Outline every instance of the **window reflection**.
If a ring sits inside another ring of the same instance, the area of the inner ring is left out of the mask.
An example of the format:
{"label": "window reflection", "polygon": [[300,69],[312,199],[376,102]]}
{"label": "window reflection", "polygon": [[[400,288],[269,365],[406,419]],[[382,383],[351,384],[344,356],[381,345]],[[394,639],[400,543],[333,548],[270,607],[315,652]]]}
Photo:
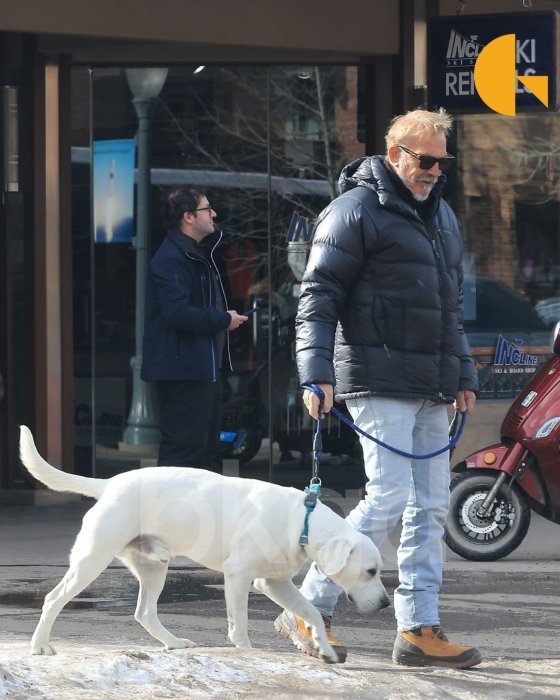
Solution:
{"label": "window reflection", "polygon": [[[558,188],[560,183],[560,143],[557,138],[558,114],[541,112],[532,114],[518,114],[514,120],[495,115],[468,115],[457,118],[458,172],[456,198],[458,215],[464,226],[467,270],[472,276],[467,278],[465,292],[467,304],[465,326],[478,364],[482,398],[514,398],[536,370],[535,366],[523,361],[523,354],[537,357],[540,364],[550,353],[550,328],[559,320],[560,280]],[[522,349],[521,355],[512,354],[519,362],[497,363],[497,355],[502,342],[511,343]]]}
{"label": "window reflection", "polygon": [[[295,480],[298,470],[304,482],[309,470],[302,468],[302,459],[309,456],[311,423],[302,410],[294,359],[294,319],[300,282],[288,259],[286,237],[294,211],[311,222],[336,193],[336,182],[342,166],[365,153],[357,135],[364,125],[358,109],[358,69],[353,66],[207,66],[197,73],[194,65],[171,68],[152,120],[152,253],[165,236],[159,205],[166,187],[185,182],[207,190],[224,234],[220,265],[232,306],[240,311],[254,305],[259,311],[233,340],[234,373],[226,379],[224,395],[224,428],[248,436],[235,447],[225,446],[225,455],[239,461],[241,473],[251,473],[272,439],[276,479]],[[560,249],[558,237],[560,168],[560,142],[557,137],[557,113],[539,112],[508,119],[495,115],[458,115],[452,152],[457,156],[456,167],[448,174],[448,192],[462,224],[465,244],[466,328],[479,369],[482,399],[513,399],[535,370],[530,364],[495,365],[499,342],[514,344],[540,363],[549,353],[550,329],[560,317]],[[90,247],[89,140],[134,138],[137,123],[122,66],[94,69],[91,86],[93,123],[89,124],[90,73],[81,69],[73,70],[73,179],[76,405],[77,448],[91,451],[91,376],[94,371],[98,463],[115,456],[130,402],[130,360],[134,339],[134,252],[127,243]],[[327,426],[325,444],[332,464],[359,458],[356,437],[335,421]],[[139,465],[139,458],[132,464],[118,460],[118,470]]]}
{"label": "window reflection", "polygon": [[[258,308],[251,321],[231,337],[234,372],[224,380],[224,432],[236,432],[237,440],[224,446],[224,457],[238,461],[243,474],[255,466],[257,452],[268,460],[267,446],[271,437],[273,462],[294,467],[303,483],[308,477],[308,468],[302,469],[311,447],[311,422],[302,412],[294,356],[294,321],[300,284],[288,263],[286,237],[294,211],[312,221],[336,193],[336,181],[343,165],[363,154],[363,145],[358,141],[357,68],[352,66],[208,66],[195,73],[196,65],[171,68],[152,117],[151,253],[165,236],[159,205],[166,187],[186,182],[207,192],[224,235],[218,260],[232,309]],[[87,188],[87,110],[76,110],[73,119],[74,198],[75,269],[77,333],[75,341],[77,382],[90,382],[93,356],[95,399],[98,427],[110,413],[114,430],[97,430],[97,463],[108,455],[119,459],[117,471],[150,461],[150,455],[141,455],[132,466],[117,453],[121,419],[115,407],[117,394],[125,405],[130,401],[130,370],[127,364],[133,350],[134,308],[134,252],[128,244],[94,245],[90,262],[89,194]],[[137,123],[122,67],[94,69],[92,81],[93,140],[134,138]],[[325,450],[333,461],[355,458],[357,439],[348,429],[331,420],[325,429]],[[92,318],[82,317],[80,309],[87,309],[93,293]],[[82,403],[82,447],[88,444]],[[286,468],[282,478],[293,481],[294,475]]]}

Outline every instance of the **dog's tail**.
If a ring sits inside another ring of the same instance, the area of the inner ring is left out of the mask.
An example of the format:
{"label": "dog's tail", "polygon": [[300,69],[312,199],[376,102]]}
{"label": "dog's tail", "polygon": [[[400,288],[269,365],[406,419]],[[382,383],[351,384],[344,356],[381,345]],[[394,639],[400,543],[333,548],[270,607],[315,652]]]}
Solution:
{"label": "dog's tail", "polygon": [[31,431],[23,424],[20,428],[20,457],[23,464],[36,479],[55,491],[72,492],[99,499],[104,491],[107,480],[90,478],[64,472],[48,464],[40,455],[35,445]]}

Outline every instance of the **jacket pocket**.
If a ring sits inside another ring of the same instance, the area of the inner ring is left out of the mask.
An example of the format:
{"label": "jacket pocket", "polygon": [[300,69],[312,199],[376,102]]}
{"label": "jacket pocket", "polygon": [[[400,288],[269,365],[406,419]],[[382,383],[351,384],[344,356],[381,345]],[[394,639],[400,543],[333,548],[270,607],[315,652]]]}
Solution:
{"label": "jacket pocket", "polygon": [[403,301],[381,296],[374,297],[373,310],[373,324],[374,332],[377,336],[377,344],[386,346],[389,348],[404,349],[406,344],[406,305]]}

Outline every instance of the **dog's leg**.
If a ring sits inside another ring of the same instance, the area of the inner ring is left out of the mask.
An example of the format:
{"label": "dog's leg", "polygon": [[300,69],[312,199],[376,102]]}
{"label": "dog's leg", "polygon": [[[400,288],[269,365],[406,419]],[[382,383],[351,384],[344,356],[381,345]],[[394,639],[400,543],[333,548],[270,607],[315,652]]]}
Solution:
{"label": "dog's leg", "polygon": [[320,653],[321,658],[328,663],[338,663],[338,656],[329,643],[327,638],[323,621],[319,612],[300,592],[291,580],[262,578],[254,580],[253,585],[277,604],[303,619],[311,630],[313,639]]}
{"label": "dog's leg", "polygon": [[228,624],[228,640],[238,648],[251,648],[251,644],[248,636],[248,596],[252,581],[252,577],[240,571],[236,568],[224,567],[224,588],[226,604]]}
{"label": "dog's leg", "polygon": [[167,555],[162,547],[158,547],[158,562],[151,557],[147,557],[135,550],[126,549],[123,553],[119,553],[119,557],[139,580],[139,592],[135,614],[135,618],[151,636],[163,643],[166,649],[177,649],[197,646],[191,640],[177,638],[166,629],[158,618],[157,609],[157,602],[164,586],[168,569],[170,554],[167,549]]}
{"label": "dog's leg", "polygon": [[114,558],[114,553],[106,553],[101,557],[98,552],[88,554],[86,559],[78,556],[71,558],[69,568],[62,580],[46,597],[43,605],[41,617],[33,635],[31,643],[31,653],[37,655],[56,655],[55,647],[49,642],[52,627],[58,615],[64,606],[101,574]]}
{"label": "dog's leg", "polygon": [[49,641],[52,627],[56,618],[64,606],[84,589],[105,570],[120,549],[122,549],[132,537],[126,526],[116,527],[111,511],[106,509],[99,500],[84,516],[82,527],[76,538],[70,554],[68,570],[62,580],[46,597],[43,605],[42,614],[31,641],[31,653],[36,654],[51,655],[57,653]]}

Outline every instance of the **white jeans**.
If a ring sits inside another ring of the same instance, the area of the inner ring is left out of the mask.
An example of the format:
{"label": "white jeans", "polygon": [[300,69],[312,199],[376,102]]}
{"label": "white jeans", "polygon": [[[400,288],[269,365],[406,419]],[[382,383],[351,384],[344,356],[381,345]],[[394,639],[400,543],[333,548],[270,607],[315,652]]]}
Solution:
{"label": "white jeans", "polygon": [[[366,495],[347,517],[347,521],[357,530],[368,535],[378,547],[402,518],[402,531],[397,556],[400,584],[394,592],[394,607],[399,631],[440,624],[438,606],[443,567],[443,532],[449,504],[449,452],[433,458],[418,460],[400,456],[361,436],[367,480]],[[423,455],[438,450],[448,443],[448,417],[445,405],[429,401],[372,397],[349,400],[347,406],[356,425],[383,442],[410,453]],[[312,563],[301,589],[303,595],[313,603],[323,615],[331,615],[342,590]]]}

